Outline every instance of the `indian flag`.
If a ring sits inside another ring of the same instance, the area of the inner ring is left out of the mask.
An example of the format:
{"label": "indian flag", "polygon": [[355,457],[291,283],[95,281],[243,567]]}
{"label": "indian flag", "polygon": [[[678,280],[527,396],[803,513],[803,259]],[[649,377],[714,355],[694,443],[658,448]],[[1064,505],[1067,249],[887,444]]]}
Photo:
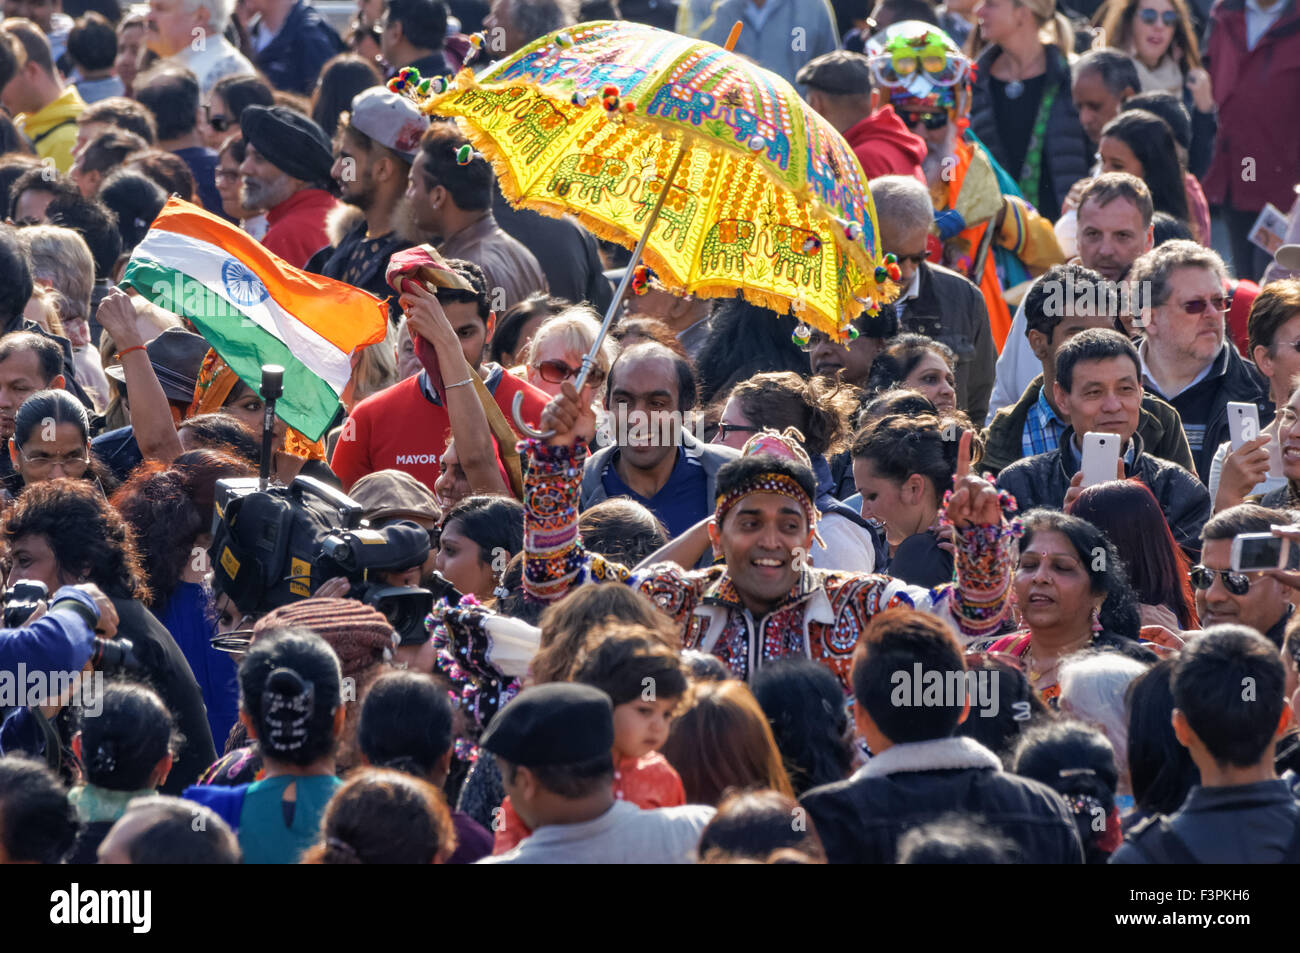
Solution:
{"label": "indian flag", "polygon": [[264,363],[284,366],[283,396],[277,403],[277,415],[309,439],[318,440],[335,417],[359,349],[384,341],[387,323],[387,306],[371,295],[347,284],[301,271],[274,255],[244,231],[192,204],[171,197],[126,266],[123,281],[160,308],[188,318],[239,377],[257,391]]}

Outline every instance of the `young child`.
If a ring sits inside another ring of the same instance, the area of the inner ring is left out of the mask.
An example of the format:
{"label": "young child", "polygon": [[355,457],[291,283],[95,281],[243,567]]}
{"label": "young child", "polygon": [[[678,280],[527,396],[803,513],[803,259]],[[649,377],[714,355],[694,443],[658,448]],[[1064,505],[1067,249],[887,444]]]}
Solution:
{"label": "young child", "polygon": [[[615,737],[612,755],[615,769],[613,789],[616,797],[646,809],[685,805],[686,799],[681,777],[657,749],[667,740],[670,721],[686,696],[688,682],[678,652],[649,637],[640,626],[615,625],[601,629],[588,653],[577,661],[570,680],[591,685],[607,693],[612,700]],[[494,855],[509,851],[531,833],[514,810],[507,795],[494,822]]]}

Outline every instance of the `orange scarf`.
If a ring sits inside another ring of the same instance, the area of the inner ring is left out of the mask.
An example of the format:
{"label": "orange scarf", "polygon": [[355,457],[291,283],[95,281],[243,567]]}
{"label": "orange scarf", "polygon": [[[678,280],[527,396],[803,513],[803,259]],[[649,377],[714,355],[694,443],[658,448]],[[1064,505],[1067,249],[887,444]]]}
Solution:
{"label": "orange scarf", "polygon": [[[240,378],[213,349],[209,349],[202,363],[196,383],[193,400],[186,416],[222,412],[227,400]],[[304,435],[292,428],[287,429],[284,444],[284,452],[308,460],[325,460],[324,441],[310,441]]]}

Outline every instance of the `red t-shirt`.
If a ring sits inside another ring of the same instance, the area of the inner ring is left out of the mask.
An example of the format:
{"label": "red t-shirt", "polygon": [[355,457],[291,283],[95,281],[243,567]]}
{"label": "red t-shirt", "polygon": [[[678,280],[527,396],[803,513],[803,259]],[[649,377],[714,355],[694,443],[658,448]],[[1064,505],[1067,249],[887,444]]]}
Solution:
{"label": "red t-shirt", "polygon": [[338,203],[327,191],[309,188],[298,191],[267,213],[268,229],[262,241],[265,248],[300,270],[318,251],[332,244],[326,228],[326,219]]}
{"label": "red t-shirt", "polygon": [[[346,491],[361,477],[378,470],[393,469],[404,471],[424,483],[431,491],[439,474],[439,460],[451,435],[449,418],[445,407],[434,404],[423,393],[419,383],[421,374],[416,374],[358,403],[345,423],[330,464]],[[512,405],[515,393],[522,392],[525,396],[520,413],[530,425],[537,426],[542,411],[549,399],[547,394],[504,370],[498,378],[494,395],[496,401],[513,428]]]}

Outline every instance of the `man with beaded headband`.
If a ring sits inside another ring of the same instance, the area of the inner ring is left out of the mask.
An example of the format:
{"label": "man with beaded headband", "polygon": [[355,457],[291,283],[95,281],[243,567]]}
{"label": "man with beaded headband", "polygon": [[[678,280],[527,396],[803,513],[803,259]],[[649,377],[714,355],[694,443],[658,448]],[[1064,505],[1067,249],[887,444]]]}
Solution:
{"label": "man with beaded headband", "polygon": [[583,583],[617,580],[636,587],[683,628],[683,646],[710,652],[723,660],[737,677],[748,680],[759,667],[784,657],[809,657],[829,667],[849,695],[851,660],[861,631],[874,613],[892,606],[914,606],[936,613],[966,640],[996,631],[1006,613],[1013,558],[1011,548],[1019,526],[1006,522],[996,488],[969,472],[969,435],[964,436],[958,476],[943,517],[957,529],[957,581],[931,590],[912,587],[884,575],[814,569],[805,557],[816,535],[815,479],[795,443],[771,430],[755,436],[741,457],[723,466],[718,475],[716,512],[706,527],[718,564],[703,570],[684,570],[674,562],[655,562],[674,544],[630,570],[584,550],[577,531],[579,482],[595,424],[588,395],[579,396],[567,382],[542,414],[542,428],[555,431],[546,441],[526,441],[524,587],[529,596],[552,603]]}
{"label": "man with beaded headband", "polygon": [[932,24],[911,20],[893,25],[871,39],[867,47],[874,82],[889,96],[889,101],[906,125],[926,141],[929,152],[923,165],[936,214],[929,259],[956,270],[980,286],[989,315],[990,325],[999,352],[1012,322],[1003,293],[1063,258],[1050,221],[1042,217],[1022,196],[1016,184],[969,129],[972,65],[949,36]]}

